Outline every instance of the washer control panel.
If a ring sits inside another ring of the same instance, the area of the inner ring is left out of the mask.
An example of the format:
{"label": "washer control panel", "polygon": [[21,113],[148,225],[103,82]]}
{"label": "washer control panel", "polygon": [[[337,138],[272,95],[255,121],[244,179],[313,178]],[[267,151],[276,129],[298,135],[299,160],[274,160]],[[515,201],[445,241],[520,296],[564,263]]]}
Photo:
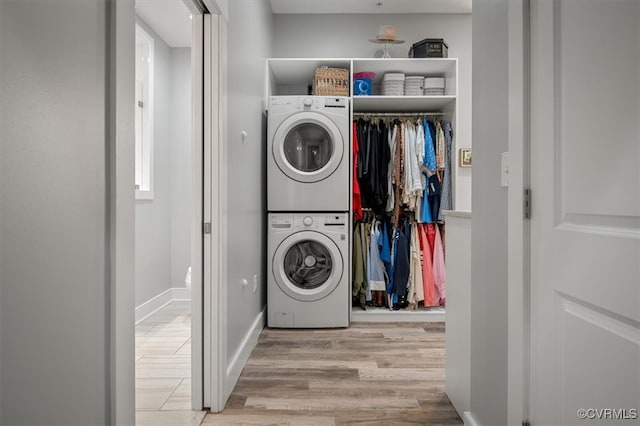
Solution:
{"label": "washer control panel", "polygon": [[348,213],[274,213],[269,215],[269,225],[271,229],[279,230],[286,229],[329,229],[339,231],[346,231],[348,228]]}
{"label": "washer control panel", "polygon": [[293,224],[294,214],[270,214],[269,219],[270,227],[274,229],[288,229],[292,228]]}

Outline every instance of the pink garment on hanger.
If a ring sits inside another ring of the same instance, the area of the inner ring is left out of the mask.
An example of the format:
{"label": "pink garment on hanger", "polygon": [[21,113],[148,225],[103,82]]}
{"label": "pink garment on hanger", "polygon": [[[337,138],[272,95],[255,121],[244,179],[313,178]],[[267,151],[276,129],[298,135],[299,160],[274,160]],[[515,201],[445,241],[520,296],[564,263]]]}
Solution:
{"label": "pink garment on hanger", "polygon": [[439,306],[439,298],[436,293],[436,287],[434,278],[432,254],[427,235],[428,224],[418,224],[420,245],[422,256],[422,274],[423,282],[424,304],[425,307],[434,306]]}
{"label": "pink garment on hanger", "polygon": [[428,224],[426,232],[430,248],[430,250],[433,254],[435,238],[436,234],[435,229],[435,224],[429,223],[431,224]]}
{"label": "pink garment on hanger", "polygon": [[444,255],[442,240],[440,235],[439,228],[435,225],[435,237],[433,257],[433,273],[435,282],[435,286],[439,296],[439,304],[444,306],[446,295],[446,275]]}

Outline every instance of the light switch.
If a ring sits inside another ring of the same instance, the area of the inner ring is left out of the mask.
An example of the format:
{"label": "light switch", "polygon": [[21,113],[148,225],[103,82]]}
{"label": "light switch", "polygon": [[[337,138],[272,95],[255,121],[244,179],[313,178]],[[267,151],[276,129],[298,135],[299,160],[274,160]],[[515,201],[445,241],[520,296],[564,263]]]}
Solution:
{"label": "light switch", "polygon": [[501,187],[508,187],[509,185],[508,174],[509,176],[509,152],[505,152],[501,153]]}

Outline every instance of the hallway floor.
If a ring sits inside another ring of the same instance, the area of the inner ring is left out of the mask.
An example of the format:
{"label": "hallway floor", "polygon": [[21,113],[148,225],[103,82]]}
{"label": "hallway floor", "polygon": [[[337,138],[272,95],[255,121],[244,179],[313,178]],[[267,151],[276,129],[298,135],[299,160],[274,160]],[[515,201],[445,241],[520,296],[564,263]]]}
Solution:
{"label": "hallway floor", "polygon": [[334,425],[351,424],[386,425],[413,424],[418,425],[463,424],[444,392],[445,369],[444,353],[445,342],[444,323],[353,323],[348,329],[314,330],[264,330],[223,412],[219,414],[207,414],[202,424],[237,425]]}
{"label": "hallway floor", "polygon": [[173,301],[145,319],[135,327],[136,373],[136,425],[199,425],[206,413],[191,411],[191,306],[189,301]]}

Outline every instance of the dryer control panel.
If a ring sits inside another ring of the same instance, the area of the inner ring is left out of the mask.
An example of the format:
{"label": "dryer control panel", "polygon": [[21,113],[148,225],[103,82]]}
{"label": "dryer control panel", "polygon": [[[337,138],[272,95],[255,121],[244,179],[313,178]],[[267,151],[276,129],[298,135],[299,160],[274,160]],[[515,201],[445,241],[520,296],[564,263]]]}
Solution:
{"label": "dryer control panel", "polygon": [[311,212],[309,213],[284,213],[270,214],[269,219],[269,226],[273,229],[294,229],[298,230],[307,229],[320,229],[342,231],[348,230],[348,213],[319,213]]}
{"label": "dryer control panel", "polygon": [[333,111],[337,113],[341,110],[347,110],[349,106],[349,99],[346,97],[309,96],[272,96],[269,100],[269,109],[271,113],[279,113],[285,111]]}
{"label": "dryer control panel", "polygon": [[348,215],[344,213],[339,213],[333,214],[327,213],[323,214],[311,213],[306,214],[304,213],[299,213],[294,215],[294,228],[299,229],[318,229],[347,230]]}

